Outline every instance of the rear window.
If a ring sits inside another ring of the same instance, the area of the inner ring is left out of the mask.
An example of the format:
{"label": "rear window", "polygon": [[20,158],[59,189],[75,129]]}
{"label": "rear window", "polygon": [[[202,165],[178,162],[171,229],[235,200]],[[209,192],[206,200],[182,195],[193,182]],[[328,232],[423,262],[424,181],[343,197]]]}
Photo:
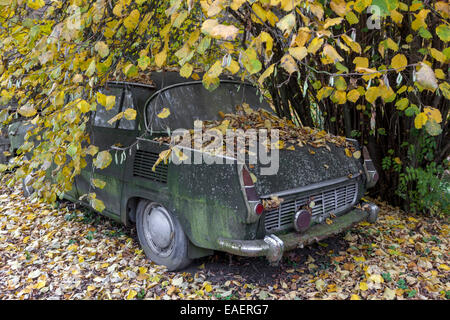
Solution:
{"label": "rear window", "polygon": [[[250,85],[230,82],[222,82],[218,88],[211,92],[204,88],[202,82],[177,86],[164,90],[153,97],[146,109],[147,127],[155,131],[165,131],[169,128],[172,130],[183,128],[185,129],[192,128],[195,120],[220,120],[219,111],[226,113],[234,113],[236,105],[248,104],[254,109],[262,108],[271,111],[270,106],[257,94],[257,90]],[[162,119],[157,116],[164,108],[170,109],[170,115],[166,118]]]}

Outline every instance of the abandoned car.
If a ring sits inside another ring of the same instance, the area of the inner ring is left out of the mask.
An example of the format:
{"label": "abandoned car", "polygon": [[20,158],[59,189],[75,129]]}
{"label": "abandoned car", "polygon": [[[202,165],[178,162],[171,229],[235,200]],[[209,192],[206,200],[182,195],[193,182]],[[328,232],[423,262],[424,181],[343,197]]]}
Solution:
{"label": "abandoned car", "polygon": [[[258,170],[236,161],[225,164],[187,164],[161,163],[151,170],[161,152],[168,148],[167,144],[155,141],[155,137],[170,135],[171,131],[180,128],[192,128],[194,120],[217,120],[219,112],[231,113],[237,104],[246,103],[253,108],[271,109],[250,84],[224,79],[216,90],[211,92],[205,89],[201,81],[183,78],[172,72],[152,73],[153,85],[127,82],[109,82],[102,93],[116,96],[116,105],[110,111],[100,107],[91,116],[91,143],[101,149],[117,149],[119,161],[112,161],[108,168],[92,170],[92,158],[76,179],[70,192],[65,194],[65,198],[80,203],[79,196],[90,192],[92,178],[107,182],[106,188],[93,190],[105,205],[104,214],[127,225],[136,224],[139,241],[149,259],[172,270],[183,269],[194,259],[212,254],[216,250],[242,256],[265,256],[273,264],[281,260],[284,251],[295,249],[336,234],[363,220],[373,222],[377,219],[378,206],[360,200],[367,189],[374,186],[378,178],[366,148],[362,152],[363,156],[358,159],[346,156],[341,147],[330,144],[329,149],[317,148],[314,155],[305,147],[294,150],[279,150],[279,169],[275,175],[261,175]],[[138,112],[135,120],[122,119],[112,124],[107,122],[119,112],[132,107]],[[277,208],[267,209],[261,204],[264,199],[283,198]],[[128,146],[135,143],[124,159],[118,145]],[[170,115],[162,119],[157,116],[165,106],[170,109]],[[16,132],[11,132],[10,139],[17,142]],[[25,183],[26,188],[32,188],[32,179]],[[16,143],[11,146],[12,152],[19,147]],[[314,206],[307,207],[312,199]]]}

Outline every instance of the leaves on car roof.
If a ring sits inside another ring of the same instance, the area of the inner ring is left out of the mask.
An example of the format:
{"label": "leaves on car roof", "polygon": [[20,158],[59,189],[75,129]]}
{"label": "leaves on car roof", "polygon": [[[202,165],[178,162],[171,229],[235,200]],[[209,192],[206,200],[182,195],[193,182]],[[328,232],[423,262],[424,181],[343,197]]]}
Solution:
{"label": "leaves on car roof", "polygon": [[[225,155],[227,129],[233,132],[243,131],[254,129],[256,130],[263,129],[267,130],[268,138],[265,145],[267,149],[284,149],[293,151],[297,148],[309,147],[318,148],[324,148],[331,152],[330,144],[343,148],[343,151],[347,157],[352,157],[359,159],[361,154],[352,143],[342,136],[336,136],[316,128],[302,127],[298,126],[291,121],[285,118],[281,118],[266,110],[262,109],[256,110],[252,108],[245,103],[238,105],[235,113],[228,113],[218,112],[222,120],[204,121],[195,120],[194,125],[195,129],[201,124],[202,133],[214,131],[223,135],[223,150]],[[170,144],[170,148],[174,147],[169,136],[157,137],[154,140],[164,143]],[[279,136],[279,141],[275,143],[270,143],[273,139],[271,130],[278,130]],[[211,153],[212,150],[207,148],[212,141],[206,140],[202,146],[201,151]],[[196,136],[191,128],[190,133],[191,148],[194,148]],[[160,162],[170,156],[170,153],[163,151],[160,155]],[[235,152],[244,152],[248,154],[249,141],[245,140],[246,148],[244,151],[234,149]],[[164,108],[163,112],[157,116],[161,118],[165,117],[167,108]],[[311,149],[310,154],[316,154]],[[176,141],[177,144],[183,141]],[[179,155],[180,151],[176,153]]]}

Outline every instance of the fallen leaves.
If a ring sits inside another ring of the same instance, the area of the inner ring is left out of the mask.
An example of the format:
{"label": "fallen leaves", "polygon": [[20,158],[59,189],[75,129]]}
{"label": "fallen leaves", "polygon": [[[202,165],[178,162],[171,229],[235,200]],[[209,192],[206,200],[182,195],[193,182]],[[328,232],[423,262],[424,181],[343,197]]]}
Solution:
{"label": "fallen leaves", "polygon": [[[445,221],[406,215],[396,208],[377,203],[381,208],[379,220],[374,224],[360,224],[346,233],[303,249],[287,252],[279,267],[271,267],[262,259],[233,257],[234,265],[230,265],[225,254],[196,260],[190,272],[167,272],[166,268],[149,262],[135,240],[117,224],[92,212],[84,213],[63,203],[58,209],[37,201],[23,198],[20,188],[8,189],[0,184],[0,299],[280,299],[448,299],[450,295],[448,245],[449,226]],[[214,264],[219,270],[211,269]]]}

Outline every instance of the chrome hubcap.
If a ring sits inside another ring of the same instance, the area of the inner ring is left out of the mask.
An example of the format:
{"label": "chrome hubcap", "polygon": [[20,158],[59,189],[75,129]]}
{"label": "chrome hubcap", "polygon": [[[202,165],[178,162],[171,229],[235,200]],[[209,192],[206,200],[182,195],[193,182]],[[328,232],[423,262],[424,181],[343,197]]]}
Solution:
{"label": "chrome hubcap", "polygon": [[143,224],[144,228],[144,232],[147,242],[154,252],[161,256],[169,256],[173,249],[174,229],[173,225],[172,220],[169,214],[163,207],[159,206],[152,206],[148,207],[144,215],[144,219]]}

